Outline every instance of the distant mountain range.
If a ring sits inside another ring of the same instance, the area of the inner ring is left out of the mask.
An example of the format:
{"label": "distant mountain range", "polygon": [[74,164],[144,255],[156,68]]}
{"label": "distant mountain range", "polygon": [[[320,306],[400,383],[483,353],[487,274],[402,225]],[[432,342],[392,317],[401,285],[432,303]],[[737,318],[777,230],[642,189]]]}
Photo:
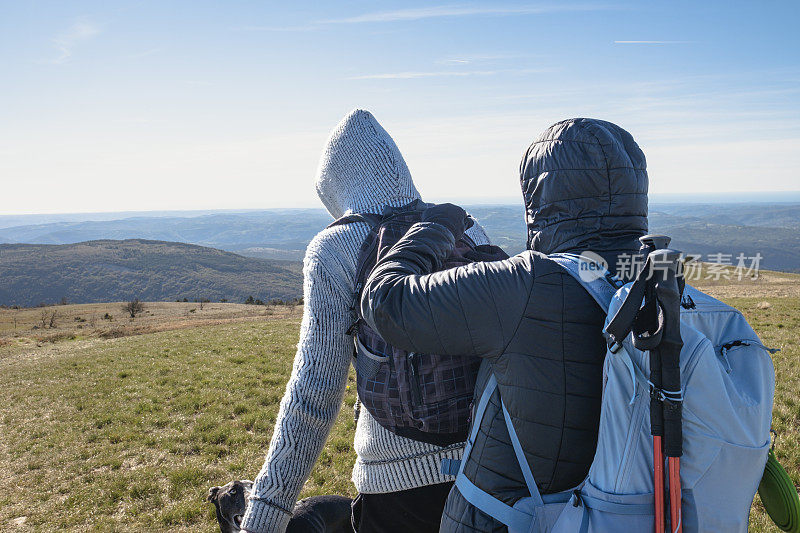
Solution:
{"label": "distant mountain range", "polygon": [[[740,204],[651,204],[649,219],[650,232],[672,236],[672,246],[689,254],[699,255],[708,260],[710,254],[730,254],[735,265],[737,255],[742,254],[749,258],[761,253],[760,268],[800,273],[800,204]],[[526,247],[526,236],[522,208],[507,206],[473,206],[468,209],[484,226],[492,239],[510,253],[517,253]]]}
{"label": "distant mountain range", "polygon": [[34,306],[43,303],[55,303],[64,298],[71,303],[125,301],[137,298],[144,301],[172,301],[180,299],[243,302],[250,296],[266,301],[276,298],[293,299],[302,295],[302,274],[299,264],[245,257],[217,249],[181,243],[134,239],[130,240],[102,240],[60,245],[22,244],[0,244],[0,305]]}
{"label": "distant mountain range", "polygon": [[321,229],[331,222],[331,217],[323,209],[277,209],[273,210],[231,213],[192,214],[181,216],[168,215],[158,216],[142,216],[109,220],[63,221],[31,225],[14,226],[0,229],[0,243],[68,244],[92,240],[113,239],[142,239],[189,243],[212,247],[262,258],[293,260],[301,260],[306,246],[312,237]]}
{"label": "distant mountain range", "polygon": [[[43,302],[52,303],[65,297],[72,302],[94,302],[134,298],[163,300],[208,298],[242,301],[250,295],[261,300],[300,297],[302,284],[300,261],[311,238],[333,220],[323,209],[276,209],[259,211],[168,213],[113,219],[112,214],[82,215],[99,220],[80,220],[77,214],[49,222],[1,227],[7,223],[43,219],[0,217],[0,244],[0,259],[0,304],[34,305]],[[709,254],[729,254],[734,264],[737,254],[762,255],[760,268],[800,272],[800,203],[752,203],[653,203],[650,207],[650,231],[673,236],[673,247],[708,258]],[[512,255],[525,249],[526,235],[522,205],[471,205],[466,208],[484,225],[491,239]]]}
{"label": "distant mountain range", "polygon": [[[82,215],[102,220],[65,220],[0,228],[0,243],[67,244],[100,239],[144,239],[191,243],[266,259],[301,260],[306,246],[315,234],[332,221],[331,217],[323,209],[272,209],[259,211],[225,212],[192,212],[177,216],[175,212],[107,220],[112,214]],[[698,254],[723,253],[753,255],[759,251],[764,258],[762,267],[779,270],[800,271],[800,203],[652,203],[650,207],[650,231],[673,235],[674,244],[685,251]],[[471,205],[468,209],[484,226],[492,239],[511,253],[517,253],[525,248],[525,230],[522,205]]]}

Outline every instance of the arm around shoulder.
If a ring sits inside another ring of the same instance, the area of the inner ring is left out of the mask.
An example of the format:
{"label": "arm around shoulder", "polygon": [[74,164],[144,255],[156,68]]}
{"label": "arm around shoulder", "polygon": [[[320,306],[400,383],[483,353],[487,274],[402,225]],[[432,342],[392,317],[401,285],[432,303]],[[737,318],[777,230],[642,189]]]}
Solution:
{"label": "arm around shoulder", "polygon": [[519,256],[508,260],[489,263],[476,263],[449,270],[427,274],[440,266],[454,246],[454,237],[448,229],[437,224],[416,224],[378,263],[364,287],[361,303],[362,314],[370,325],[391,344],[409,351],[458,355],[491,356],[500,354],[521,319],[534,278],[527,272],[529,263]]}

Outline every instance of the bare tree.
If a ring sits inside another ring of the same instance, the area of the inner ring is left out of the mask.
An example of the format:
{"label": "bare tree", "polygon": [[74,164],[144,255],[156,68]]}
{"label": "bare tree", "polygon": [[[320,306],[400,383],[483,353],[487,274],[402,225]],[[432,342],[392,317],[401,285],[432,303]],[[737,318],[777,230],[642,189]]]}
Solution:
{"label": "bare tree", "polygon": [[56,319],[58,318],[58,314],[56,310],[53,310],[50,314],[48,321],[48,324],[50,328],[56,328]]}
{"label": "bare tree", "polygon": [[144,309],[144,304],[137,298],[125,304],[122,308],[124,311],[129,314],[130,318],[135,318],[137,315],[142,313]]}
{"label": "bare tree", "polygon": [[47,326],[49,315],[47,308],[43,308],[41,312],[40,318],[41,326],[42,329],[46,328]]}
{"label": "bare tree", "polygon": [[15,330],[17,329],[18,317],[18,311],[13,311],[12,314],[12,318]]}

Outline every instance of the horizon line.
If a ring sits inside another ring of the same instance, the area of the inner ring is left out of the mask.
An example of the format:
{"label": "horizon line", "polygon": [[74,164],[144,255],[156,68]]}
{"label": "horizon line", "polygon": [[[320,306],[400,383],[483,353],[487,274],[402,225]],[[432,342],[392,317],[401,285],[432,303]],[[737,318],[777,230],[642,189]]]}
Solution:
{"label": "horizon line", "polygon": [[[696,201],[685,202],[689,204],[730,203],[776,203],[785,204],[800,203],[800,189],[796,190],[750,191],[738,191],[720,192],[716,191],[664,193],[657,192],[649,193],[649,202],[662,203],[669,203],[664,200],[670,198],[683,200],[696,197]],[[230,207],[191,209],[175,208],[153,209],[124,209],[105,211],[76,211],[0,213],[0,220],[18,217],[53,216],[97,215],[164,213],[239,213],[265,211],[292,210],[324,210],[324,206],[295,204],[291,206],[279,207]],[[472,206],[504,206],[517,205],[521,198],[509,196],[489,197],[469,196],[471,197],[445,198],[434,195],[430,199],[433,203],[446,201],[459,203]],[[752,198],[752,196],[790,195],[788,199],[773,198],[767,199]]]}

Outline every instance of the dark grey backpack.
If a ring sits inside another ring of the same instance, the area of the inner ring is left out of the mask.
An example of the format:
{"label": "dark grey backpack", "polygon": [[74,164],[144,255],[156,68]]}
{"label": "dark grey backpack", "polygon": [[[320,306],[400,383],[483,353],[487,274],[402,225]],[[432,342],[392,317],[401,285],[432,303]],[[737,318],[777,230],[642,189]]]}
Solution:
{"label": "dark grey backpack", "polygon": [[[357,263],[354,298],[352,308],[354,323],[349,333],[353,334],[355,346],[355,365],[359,401],[382,426],[401,436],[441,446],[462,442],[466,439],[471,405],[480,358],[407,352],[387,344],[362,318],[359,304],[364,284],[380,256],[385,253],[416,223],[421,221],[422,212],[428,205],[418,201],[400,208],[387,208],[382,215],[372,214],[351,214],[337,220],[331,226],[360,222],[369,223],[371,230],[361,247]],[[444,264],[443,270],[475,262],[500,260],[509,257],[499,247],[488,245],[477,245],[466,235],[457,242],[454,251]]]}

